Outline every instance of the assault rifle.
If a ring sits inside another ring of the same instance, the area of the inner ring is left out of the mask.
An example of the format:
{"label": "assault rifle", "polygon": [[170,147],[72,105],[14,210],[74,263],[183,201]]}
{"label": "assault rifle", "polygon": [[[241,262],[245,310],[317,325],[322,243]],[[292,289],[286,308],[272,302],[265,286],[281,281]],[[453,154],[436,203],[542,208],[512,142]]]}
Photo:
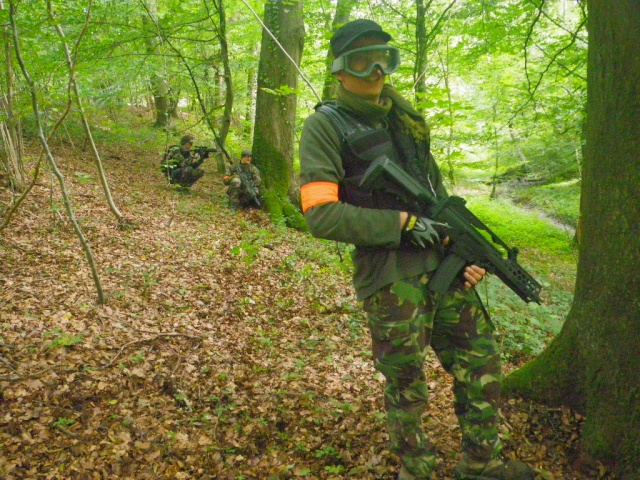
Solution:
{"label": "assault rifle", "polygon": [[241,168],[237,168],[237,173],[241,179],[242,183],[258,207],[262,206],[259,198],[258,193],[252,184],[248,176],[248,173]]}
{"label": "assault rifle", "polygon": [[196,146],[194,147],[193,147],[192,151],[196,153],[200,156],[201,159],[204,159],[208,157],[210,152],[211,153],[216,153],[218,149],[214,148],[210,148],[205,146]]}
{"label": "assault rifle", "polygon": [[[518,249],[509,247],[479,219],[465,207],[466,202],[462,197],[452,196],[438,202],[434,195],[387,156],[383,155],[375,160],[368,168],[362,178],[359,186],[374,188],[383,175],[402,188],[409,200],[422,207],[427,207],[429,218],[449,226],[448,234],[447,255],[427,284],[429,289],[437,293],[445,294],[454,280],[466,265],[477,265],[496,275],[525,302],[533,301],[540,304],[539,294],[542,286],[517,263]],[[493,244],[484,237],[480,230],[486,232],[491,238]],[[497,248],[494,243],[506,251],[507,257]]]}
{"label": "assault rifle", "polygon": [[[161,169],[164,171],[173,169],[177,166],[177,162],[171,163],[169,161],[169,157],[173,152],[182,150],[179,145],[170,145],[164,155],[161,161]],[[199,166],[202,162],[202,161],[208,157],[209,153],[213,153],[217,152],[217,148],[211,148],[204,146],[197,146],[192,148],[191,152],[199,154],[200,162],[196,165]]]}

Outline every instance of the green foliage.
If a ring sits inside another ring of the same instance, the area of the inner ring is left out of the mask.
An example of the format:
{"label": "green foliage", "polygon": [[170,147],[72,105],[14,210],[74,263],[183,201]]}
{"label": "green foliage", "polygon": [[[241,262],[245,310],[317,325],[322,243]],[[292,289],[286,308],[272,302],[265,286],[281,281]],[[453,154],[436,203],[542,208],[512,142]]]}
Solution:
{"label": "green foliage", "polygon": [[130,357],[130,361],[134,363],[140,363],[144,361],[144,357],[145,351],[143,350],[139,350],[134,356]]}
{"label": "green foliage", "polygon": [[507,201],[499,199],[493,200],[486,196],[476,196],[469,199],[467,207],[485,223],[510,247],[516,247],[520,250],[519,261],[543,286],[542,295],[543,299],[542,306],[533,303],[526,305],[498,279],[490,275],[480,285],[478,289],[496,327],[496,337],[501,346],[501,353],[506,359],[517,360],[527,355],[538,355],[553,337],[559,332],[572,300],[572,295],[553,290],[548,279],[556,274],[554,267],[538,257],[538,252],[545,252],[546,256],[552,256],[558,262],[566,262],[574,267],[567,266],[562,268],[575,268],[575,254],[571,237],[562,229],[551,225],[534,211],[520,208]]}
{"label": "green foliage", "polygon": [[62,427],[64,428],[72,425],[76,423],[74,420],[69,419],[61,417],[59,417],[56,421],[52,423],[53,428],[54,427]]}
{"label": "green foliage", "polygon": [[[367,5],[354,2],[352,18],[374,16],[390,32],[403,52],[403,63],[392,79],[395,86],[424,111],[431,125],[434,153],[451,180],[481,164],[484,176],[517,174],[549,184],[578,178],[586,93],[586,32],[583,25],[584,15],[580,2],[544,2],[542,16],[532,2],[491,2],[479,4],[438,0],[429,3],[427,14],[427,67],[422,73],[427,92],[414,92],[416,38],[412,25],[415,19],[415,2],[398,0]],[[205,2],[188,0],[180,2],[159,2],[155,16],[140,1],[96,2],[88,31],[79,46],[77,73],[94,137],[99,144],[132,139],[131,120],[136,120],[136,143],[147,150],[161,151],[187,130],[213,144],[195,97],[199,93],[216,123],[221,120],[219,75],[221,67],[220,20]],[[40,3],[19,3],[17,20],[25,63],[37,85],[44,124],[50,129],[68,102],[68,74],[56,32]],[[232,2],[227,8],[234,16],[225,26],[234,94],[234,107],[227,147],[233,153],[249,143],[247,123],[255,92],[250,89],[258,66],[257,51],[263,29],[244,4]],[[324,83],[327,48],[334,13],[330,7],[312,2],[305,5],[305,49],[300,68],[315,87]],[[160,79],[174,101],[179,101],[178,112],[196,115],[193,122],[171,117],[168,132],[153,131],[149,86]],[[56,2],[56,17],[72,46],[82,27],[86,11],[79,2]],[[271,91],[275,95],[295,95],[298,100],[296,133],[317,101],[310,89],[302,83],[297,92],[284,85]],[[22,94],[15,97],[15,108],[28,135],[35,133],[29,96]],[[72,111],[56,137],[80,139],[84,134],[77,114]],[[279,207],[273,209],[274,219],[304,231],[304,221]],[[17,76],[17,90],[25,93],[22,76]],[[287,191],[284,185],[277,185],[280,194]],[[263,144],[265,139],[256,138],[254,144]],[[401,17],[398,23],[384,20]]]}
{"label": "green foliage", "polygon": [[80,172],[76,172],[74,175],[78,183],[82,184],[86,184],[90,183],[94,181],[94,177],[89,174],[84,173]]}
{"label": "green foliage", "polygon": [[46,344],[46,348],[50,349],[54,349],[58,347],[72,347],[79,344],[83,342],[83,334],[70,334],[62,332],[62,330],[58,328],[54,328],[53,330],[44,332],[42,336],[46,339],[52,339]]}
{"label": "green foliage", "polygon": [[265,230],[261,230],[256,232],[245,232],[244,237],[248,238],[242,241],[241,243],[230,250],[230,254],[237,256],[247,265],[251,265],[254,261],[261,247],[268,244],[271,235],[269,231]]}
{"label": "green foliage", "polygon": [[345,470],[344,466],[340,465],[336,465],[332,466],[325,466],[323,469],[329,473],[334,474],[339,474],[345,471]]}
{"label": "green foliage", "polygon": [[572,299],[571,295],[559,301],[554,299],[551,295],[540,305],[533,303],[524,306],[521,300],[516,296],[498,279],[490,276],[483,281],[479,288],[479,292],[495,326],[495,337],[501,348],[501,353],[504,358],[510,361],[517,361],[524,358],[541,353],[548,343],[560,331]]}
{"label": "green foliage", "polygon": [[342,458],[338,450],[331,446],[325,446],[321,448],[316,450],[315,457],[317,458],[332,457],[338,459]]}

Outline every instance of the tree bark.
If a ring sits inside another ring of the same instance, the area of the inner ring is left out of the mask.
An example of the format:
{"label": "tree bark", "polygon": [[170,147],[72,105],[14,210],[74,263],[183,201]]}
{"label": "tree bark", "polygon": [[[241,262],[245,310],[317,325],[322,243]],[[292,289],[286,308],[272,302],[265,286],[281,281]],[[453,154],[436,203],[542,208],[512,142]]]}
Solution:
{"label": "tree bark", "polygon": [[563,329],[547,350],[536,359],[505,379],[505,388],[551,404],[566,404],[586,414],[581,443],[588,454],[611,464],[619,479],[640,479],[640,378],[637,367],[640,348],[640,306],[638,291],[640,264],[640,204],[636,190],[640,184],[640,24],[640,3],[636,0],[609,2],[605,0],[588,0],[589,38],[586,140],[581,198],[581,236],[575,298]]}
{"label": "tree bark", "polygon": [[[325,78],[322,96],[322,100],[328,100],[336,96],[338,82],[331,72],[331,68],[334,58],[333,54],[330,49],[327,50],[326,63]],[[336,10],[331,27],[331,31],[334,32],[341,26],[349,21],[351,12],[355,4],[355,0],[338,0],[336,7]]]}
{"label": "tree bark", "polygon": [[[226,35],[226,15],[223,2],[222,0],[216,0],[215,5],[218,15],[219,22],[218,31],[218,38],[220,46],[220,55],[222,59],[223,68],[224,100],[224,107],[222,116],[220,120],[219,141],[222,145],[225,145],[227,136],[230,129],[234,97],[231,68],[229,62],[229,58],[228,45]],[[223,155],[219,154],[217,158],[218,173],[223,173],[225,170],[225,165]]]}
{"label": "tree bark", "polygon": [[[155,121],[154,126],[162,128],[167,126],[169,122],[170,111],[169,88],[167,80],[162,74],[155,72],[150,75],[151,88],[155,107]],[[158,56],[160,53],[160,47],[161,39],[157,31],[158,16],[157,9],[157,2],[155,0],[148,2],[146,14],[142,18],[142,24],[145,29],[148,27],[156,31],[154,35],[150,35],[146,41],[146,51],[148,56]],[[150,20],[149,16],[153,17]]]}
{"label": "tree bark", "polygon": [[23,154],[22,136],[20,120],[15,114],[13,107],[13,98],[15,94],[14,83],[14,72],[12,62],[11,35],[9,27],[2,29],[3,47],[5,59],[5,87],[3,91],[3,96],[0,100],[0,105],[5,113],[6,119],[0,123],[2,134],[0,138],[0,164],[7,174],[13,191],[17,193],[22,193],[26,190],[28,182],[23,160]]}
{"label": "tree bark", "polygon": [[[298,211],[289,198],[294,196],[298,189],[293,179],[293,165],[295,136],[297,72],[296,67],[300,61],[304,43],[303,6],[301,1],[285,2],[270,0],[265,3],[263,34],[258,72],[258,89],[256,103],[255,135],[252,150],[256,166],[260,169],[266,190],[265,202],[272,219],[277,222],[284,219],[288,224],[297,228],[304,228],[304,221]],[[287,53],[287,57],[266,29],[270,31]]]}
{"label": "tree bark", "polygon": [[427,55],[428,37],[426,25],[426,19],[428,6],[425,6],[424,0],[416,0],[416,27],[415,31],[416,41],[416,58],[414,70],[415,94],[417,110],[424,114],[425,108],[420,104],[425,100],[426,94],[426,77],[425,73],[427,65]]}

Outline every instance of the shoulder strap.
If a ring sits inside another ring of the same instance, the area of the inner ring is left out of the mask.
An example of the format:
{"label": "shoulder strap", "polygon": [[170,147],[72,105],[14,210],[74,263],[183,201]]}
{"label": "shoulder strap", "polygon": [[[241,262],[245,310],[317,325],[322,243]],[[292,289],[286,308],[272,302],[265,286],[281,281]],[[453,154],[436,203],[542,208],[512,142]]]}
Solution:
{"label": "shoulder strap", "polygon": [[374,128],[365,124],[357,119],[356,117],[340,107],[332,103],[323,103],[315,109],[330,118],[337,132],[341,137],[342,148],[348,147],[349,150],[358,157],[371,163],[382,155],[386,155],[395,159],[395,155],[391,139],[386,128]]}
{"label": "shoulder strap", "polygon": [[342,108],[332,102],[327,102],[318,105],[315,111],[322,113],[330,119],[333,125],[343,142],[357,131],[369,129],[368,127],[360,122],[352,115]]}

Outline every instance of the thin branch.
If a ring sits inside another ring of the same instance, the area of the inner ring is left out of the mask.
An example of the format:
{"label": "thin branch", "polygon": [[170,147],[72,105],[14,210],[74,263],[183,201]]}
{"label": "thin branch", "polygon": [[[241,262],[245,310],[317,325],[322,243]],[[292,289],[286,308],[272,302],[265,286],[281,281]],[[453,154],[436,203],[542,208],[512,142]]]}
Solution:
{"label": "thin branch", "polygon": [[89,0],[84,24],[78,36],[73,49],[73,55],[69,50],[65,35],[60,24],[56,22],[53,11],[51,0],[47,0],[47,9],[51,20],[64,48],[69,74],[69,90],[73,89],[76,102],[85,133],[89,142],[94,157],[100,180],[107,202],[111,211],[115,216],[121,226],[126,223],[124,217],[115,204],[106,177],[100,156],[94,141],[88,121],[86,117],[76,77],[76,61],[81,41],[87,29],[91,13],[93,0]]}
{"label": "thin branch", "polygon": [[66,187],[64,178],[58,168],[45,136],[40,119],[40,111],[36,91],[35,84],[27,69],[22,56],[16,21],[16,6],[13,0],[10,3],[10,22],[12,29],[12,34],[16,58],[27,83],[29,87],[34,115],[38,133],[38,137],[54,174],[58,180],[65,207],[68,217],[72,224],[75,232],[80,241],[91,270],[98,296],[98,304],[104,304],[104,295],[96,266],[91,249],[76,219]]}
{"label": "thin branch", "polygon": [[17,370],[15,366],[8,360],[1,356],[0,357],[0,362],[4,363],[7,366],[12,370],[15,372],[17,372]]}
{"label": "thin branch", "polygon": [[524,64],[525,75],[527,79],[528,88],[531,98],[533,97],[531,90],[531,82],[528,69],[528,46],[533,34],[535,26],[538,22],[543,13],[543,7],[546,0],[541,0],[541,3],[539,7],[534,4],[538,9],[538,13],[529,27],[528,31],[526,35],[523,49],[524,53]]}
{"label": "thin branch", "polygon": [[[552,55],[548,63],[539,76],[532,90],[528,72],[527,73],[529,97],[521,106],[517,108],[513,114],[503,125],[499,130],[501,130],[510,124],[520,112],[522,112],[527,105],[532,101],[546,74],[554,63],[560,65],[557,59],[561,54],[573,46],[581,30],[586,23],[587,19],[585,16],[577,27],[570,40],[570,42],[561,48]],[[525,45],[525,64],[526,62],[526,52],[527,50]]]}

